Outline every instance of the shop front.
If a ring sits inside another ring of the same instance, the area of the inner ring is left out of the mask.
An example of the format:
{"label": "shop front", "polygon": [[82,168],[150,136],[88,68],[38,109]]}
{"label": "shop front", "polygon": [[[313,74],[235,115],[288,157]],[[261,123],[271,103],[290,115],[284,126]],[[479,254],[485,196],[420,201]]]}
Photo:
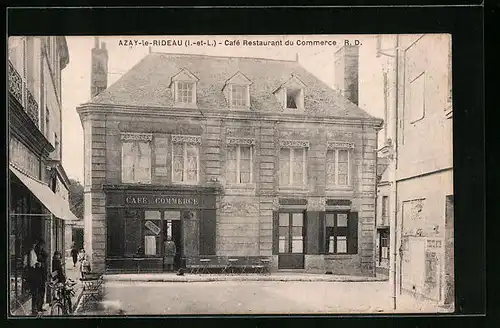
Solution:
{"label": "shop front", "polygon": [[214,188],[173,188],[169,187],[153,188],[151,186],[135,188],[124,186],[108,186],[104,188],[106,195],[106,272],[133,272],[137,273],[146,272],[159,272],[167,270],[164,257],[165,253],[164,244],[168,239],[175,243],[174,270],[184,266],[186,258],[204,255],[215,255],[216,231],[216,192]]}

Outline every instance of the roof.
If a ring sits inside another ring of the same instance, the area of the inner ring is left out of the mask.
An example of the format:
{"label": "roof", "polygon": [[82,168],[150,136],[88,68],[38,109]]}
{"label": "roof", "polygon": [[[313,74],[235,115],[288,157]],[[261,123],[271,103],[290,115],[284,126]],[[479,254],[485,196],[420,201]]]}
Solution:
{"label": "roof", "polygon": [[221,57],[201,55],[156,53],[150,53],[112,85],[91,99],[90,103],[148,107],[174,107],[172,92],[169,88],[172,77],[185,69],[200,79],[197,85],[197,105],[200,110],[227,110],[227,103],[223,92],[224,86],[229,79],[239,72],[245,75],[253,83],[250,87],[250,93],[251,111],[273,112],[282,110],[280,103],[272,91],[285,83],[293,76],[298,77],[306,86],[304,93],[304,105],[306,113],[310,115],[358,118],[373,118],[372,116],[345,98],[309,72],[296,61],[292,61],[239,57]]}

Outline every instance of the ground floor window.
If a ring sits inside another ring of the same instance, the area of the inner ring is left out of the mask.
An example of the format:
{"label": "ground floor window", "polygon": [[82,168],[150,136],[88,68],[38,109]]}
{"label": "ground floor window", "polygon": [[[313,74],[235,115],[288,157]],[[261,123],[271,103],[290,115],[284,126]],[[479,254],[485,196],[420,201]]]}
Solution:
{"label": "ground floor window", "polygon": [[379,230],[379,237],[378,235],[379,241],[378,258],[378,262],[379,266],[388,266],[389,262],[389,230],[387,229],[381,229],[383,230]]}
{"label": "ground floor window", "polygon": [[327,254],[357,254],[357,236],[358,234],[357,213],[353,212],[342,212],[325,212],[324,232],[325,252]]}

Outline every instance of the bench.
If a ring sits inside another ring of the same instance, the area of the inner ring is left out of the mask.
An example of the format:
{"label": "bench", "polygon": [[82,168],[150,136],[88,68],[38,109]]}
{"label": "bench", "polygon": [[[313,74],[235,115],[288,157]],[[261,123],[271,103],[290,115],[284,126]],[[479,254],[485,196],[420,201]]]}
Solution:
{"label": "bench", "polygon": [[84,273],[82,278],[80,280],[82,284],[82,306],[83,306],[91,301],[99,302],[103,295],[103,275],[99,273]]}
{"label": "bench", "polygon": [[271,261],[269,258],[257,256],[206,256],[202,257],[194,257],[186,258],[186,269],[188,273],[200,274],[205,273],[213,273],[218,272],[223,274],[228,273],[234,274],[235,273],[258,273],[260,274],[269,272],[269,265]]}

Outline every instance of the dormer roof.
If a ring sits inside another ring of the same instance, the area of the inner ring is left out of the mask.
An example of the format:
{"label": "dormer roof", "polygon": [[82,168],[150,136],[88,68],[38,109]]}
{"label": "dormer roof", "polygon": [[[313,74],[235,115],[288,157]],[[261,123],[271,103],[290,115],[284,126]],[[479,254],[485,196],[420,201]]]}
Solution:
{"label": "dormer roof", "polygon": [[306,88],[306,84],[297,76],[294,74],[292,74],[290,78],[273,91],[273,93],[274,93],[283,88],[287,88],[302,89]]}
{"label": "dormer roof", "polygon": [[172,76],[170,86],[174,81],[193,82],[197,82],[200,80],[199,79],[196,75],[191,72],[186,68],[182,68],[179,72]]}

